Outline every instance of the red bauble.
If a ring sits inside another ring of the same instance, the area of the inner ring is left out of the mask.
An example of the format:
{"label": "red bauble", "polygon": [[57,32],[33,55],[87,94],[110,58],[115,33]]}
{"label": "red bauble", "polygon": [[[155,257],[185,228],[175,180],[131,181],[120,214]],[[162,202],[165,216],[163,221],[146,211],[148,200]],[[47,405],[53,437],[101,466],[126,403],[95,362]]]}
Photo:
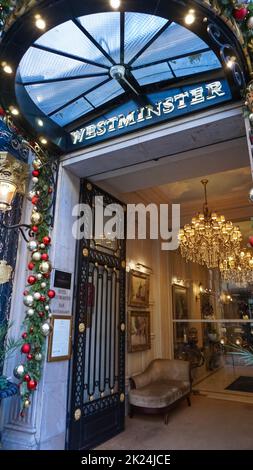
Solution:
{"label": "red bauble", "polygon": [[53,190],[50,186],[48,189],[48,194],[50,194],[54,191]]}
{"label": "red bauble", "polygon": [[21,411],[20,413],[20,417],[23,418],[24,418],[25,415],[24,411]]}
{"label": "red bauble", "polygon": [[36,389],[37,385],[37,381],[32,379],[27,383],[27,388],[31,391]]}
{"label": "red bauble", "polygon": [[36,205],[38,203],[39,199],[37,196],[33,196],[31,201],[33,205]]}
{"label": "red bauble", "polygon": [[0,116],[4,116],[5,114],[5,112],[3,108],[1,106],[0,109]]}
{"label": "red bauble", "polygon": [[35,264],[31,262],[28,264],[28,269],[31,270],[33,270],[35,266]]}
{"label": "red bauble", "polygon": [[41,295],[40,300],[41,302],[45,302],[46,301],[46,297],[43,295]]}
{"label": "red bauble", "polygon": [[29,375],[30,374],[25,374],[24,379],[24,381],[29,382],[31,379]]}
{"label": "red bauble", "polygon": [[25,339],[26,339],[28,335],[25,331],[22,335],[22,338]]}
{"label": "red bauble", "polygon": [[34,329],[32,326],[30,329],[30,333],[33,333]]}
{"label": "red bauble", "polygon": [[33,170],[32,173],[33,177],[38,177],[40,173],[38,170]]}
{"label": "red bauble", "polygon": [[26,289],[23,293],[24,296],[27,296],[29,293]]}
{"label": "red bauble", "polygon": [[35,233],[39,232],[38,231],[38,227],[36,226],[32,226],[31,230]]}
{"label": "red bauble", "polygon": [[43,253],[41,256],[41,259],[44,261],[48,261],[49,256],[48,255],[47,253]]}
{"label": "red bauble", "polygon": [[30,353],[31,347],[29,343],[24,343],[22,347],[21,348],[21,352],[25,354],[26,354]]}
{"label": "red bauble", "polygon": [[44,236],[46,237],[43,237],[42,241],[45,245],[49,245],[51,242],[51,238],[48,236]]}
{"label": "red bauble", "polygon": [[247,15],[248,13],[248,9],[246,7],[242,6],[243,7],[235,8],[233,11],[233,17],[238,21],[243,21]]}
{"label": "red bauble", "polygon": [[253,235],[249,237],[249,243],[253,248]]}
{"label": "red bauble", "polygon": [[40,318],[43,318],[45,314],[43,313],[45,312],[39,312],[38,314]]}
{"label": "red bauble", "polygon": [[53,290],[49,290],[47,294],[50,299],[53,299],[55,296],[55,291]]}
{"label": "red bauble", "polygon": [[50,273],[44,273],[43,276],[44,278],[49,279],[50,277]]}
{"label": "red bauble", "polygon": [[33,355],[29,353],[28,355],[27,353],[27,360],[29,360],[29,361],[33,359]]}
{"label": "red bauble", "polygon": [[35,284],[36,280],[37,280],[35,276],[29,276],[27,280],[27,282],[31,285]]}

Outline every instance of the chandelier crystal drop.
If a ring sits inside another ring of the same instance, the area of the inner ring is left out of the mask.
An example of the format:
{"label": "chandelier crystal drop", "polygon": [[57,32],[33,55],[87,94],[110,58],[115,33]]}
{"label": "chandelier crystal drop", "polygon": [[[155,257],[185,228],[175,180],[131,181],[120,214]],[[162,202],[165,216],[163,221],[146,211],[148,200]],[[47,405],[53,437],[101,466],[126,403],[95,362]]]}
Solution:
{"label": "chandelier crystal drop", "polygon": [[198,214],[192,218],[191,224],[187,224],[179,232],[178,236],[181,254],[188,261],[195,262],[202,265],[205,265],[209,268],[219,268],[220,264],[231,256],[239,254],[240,250],[240,244],[242,237],[239,227],[233,225],[232,221],[226,221],[224,215],[220,215],[215,212],[209,211],[207,200],[207,186],[208,180],[205,179],[200,181],[204,188],[205,201],[203,205],[203,212]]}
{"label": "chandelier crystal drop", "polygon": [[246,248],[241,250],[239,254],[235,255],[232,255],[227,259],[220,263],[220,267],[221,275],[223,280],[232,282],[236,284],[253,284],[253,253]]}

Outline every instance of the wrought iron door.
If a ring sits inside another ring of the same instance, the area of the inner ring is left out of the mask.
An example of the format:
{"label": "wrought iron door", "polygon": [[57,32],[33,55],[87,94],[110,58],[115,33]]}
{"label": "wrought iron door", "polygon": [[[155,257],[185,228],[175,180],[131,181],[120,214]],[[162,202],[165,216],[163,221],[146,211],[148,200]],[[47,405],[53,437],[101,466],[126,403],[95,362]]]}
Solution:
{"label": "wrought iron door", "polygon": [[[122,431],[124,427],[125,403],[125,240],[108,240],[107,238],[96,240],[93,233],[91,239],[82,239],[79,244],[78,282],[76,300],[76,311],[72,376],[71,407],[70,405],[68,448],[73,449],[91,449]],[[103,204],[122,204],[114,198],[86,180],[82,180],[81,185],[81,202],[87,204],[92,210],[92,215],[95,216],[95,196],[103,196]],[[93,231],[94,233],[94,216],[93,218]]]}

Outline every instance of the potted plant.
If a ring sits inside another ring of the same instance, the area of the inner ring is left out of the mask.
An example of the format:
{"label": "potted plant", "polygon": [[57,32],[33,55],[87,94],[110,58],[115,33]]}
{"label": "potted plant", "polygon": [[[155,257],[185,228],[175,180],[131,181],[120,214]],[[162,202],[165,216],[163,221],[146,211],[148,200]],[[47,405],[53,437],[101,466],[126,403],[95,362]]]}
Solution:
{"label": "potted plant", "polygon": [[7,333],[13,324],[9,324],[5,320],[0,326],[0,399],[10,396],[18,392],[17,386],[8,380],[8,378],[2,374],[5,359],[11,356],[16,349],[21,346],[21,340],[15,341],[12,337],[8,337]]}

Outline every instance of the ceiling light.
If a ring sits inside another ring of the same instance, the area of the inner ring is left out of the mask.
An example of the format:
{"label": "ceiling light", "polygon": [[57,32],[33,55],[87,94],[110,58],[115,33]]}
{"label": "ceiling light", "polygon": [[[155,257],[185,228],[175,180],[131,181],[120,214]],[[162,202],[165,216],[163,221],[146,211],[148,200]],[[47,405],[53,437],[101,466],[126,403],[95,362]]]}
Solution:
{"label": "ceiling light", "polygon": [[44,19],[39,15],[35,15],[35,25],[38,29],[43,30],[46,28],[46,23]]}
{"label": "ceiling light", "polygon": [[228,68],[232,68],[235,62],[235,58],[234,57],[230,57],[227,63],[226,64]]}
{"label": "ceiling light", "polygon": [[46,145],[48,143],[47,139],[46,139],[43,137],[42,137],[38,140],[40,140],[41,144]]}
{"label": "ceiling light", "polygon": [[187,25],[189,25],[193,24],[196,18],[195,15],[194,10],[190,9],[186,16],[184,20]]}
{"label": "ceiling light", "polygon": [[37,122],[38,126],[43,127],[44,123],[41,119],[38,119]]}
{"label": "ceiling light", "polygon": [[8,74],[11,74],[13,71],[11,66],[5,62],[3,62],[2,65],[3,71]]}
{"label": "ceiling light", "polygon": [[110,4],[113,9],[118,9],[120,7],[121,3],[121,1],[119,0],[110,0]]}
{"label": "ceiling light", "polygon": [[11,114],[15,116],[18,116],[19,114],[19,110],[13,106],[11,106],[10,109]]}
{"label": "ceiling light", "polygon": [[207,200],[207,192],[206,187],[209,180],[202,180],[201,182],[204,188],[204,197],[203,212],[193,217],[191,223],[184,226],[179,233],[179,238],[181,254],[187,261],[191,261],[203,265],[205,265],[209,268],[214,268],[221,267],[226,259],[231,258],[240,253],[240,244],[242,237],[239,227],[233,225],[232,221],[226,221],[224,215],[209,211]]}

